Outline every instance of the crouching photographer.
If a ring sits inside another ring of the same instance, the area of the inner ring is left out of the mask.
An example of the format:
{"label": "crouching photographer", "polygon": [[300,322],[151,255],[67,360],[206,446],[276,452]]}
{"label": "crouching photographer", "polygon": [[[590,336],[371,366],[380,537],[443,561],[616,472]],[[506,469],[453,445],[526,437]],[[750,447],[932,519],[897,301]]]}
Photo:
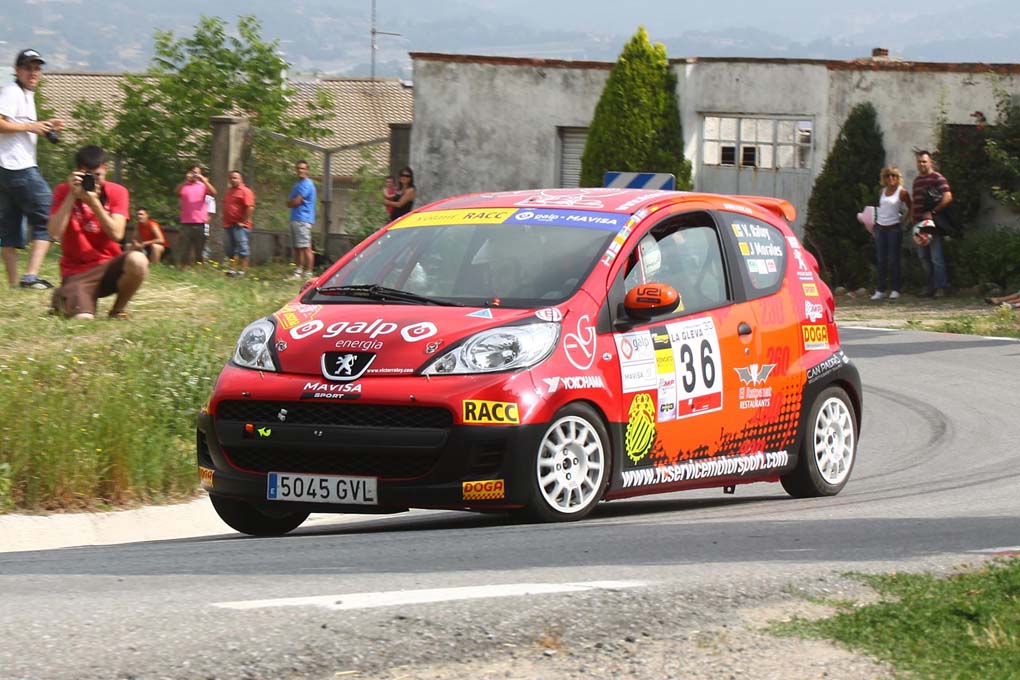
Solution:
{"label": "crouching photographer", "polygon": [[76,169],[66,181],[56,186],[48,227],[50,236],[61,241],[63,253],[60,262],[62,284],[54,293],[52,303],[53,312],[74,319],[94,319],[99,298],[117,295],[108,314],[110,318],[127,318],[125,308],[148,274],[148,260],[142,251],[123,252],[120,243],[124,236],[129,213],[129,194],[124,186],[106,180],[106,152],[98,146],[91,145],[80,148],[75,157]]}

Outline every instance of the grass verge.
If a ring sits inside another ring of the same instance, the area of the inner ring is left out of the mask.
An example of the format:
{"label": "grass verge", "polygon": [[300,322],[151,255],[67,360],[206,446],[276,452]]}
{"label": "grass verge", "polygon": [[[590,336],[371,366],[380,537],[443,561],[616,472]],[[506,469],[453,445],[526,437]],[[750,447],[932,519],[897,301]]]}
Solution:
{"label": "grass verge", "polygon": [[[0,512],[88,509],[166,501],[194,495],[196,487],[194,420],[224,363],[229,359],[240,331],[251,321],[274,311],[299,290],[298,282],[286,279],[290,268],[280,265],[260,268],[244,279],[226,278],[215,265],[183,272],[157,265],[129,308],[131,319],[117,322],[105,317],[113,298],[101,299],[96,321],[68,321],[46,315],[50,293],[9,288],[0,294]],[[55,280],[55,262],[48,261],[43,276]]]}
{"label": "grass verge", "polygon": [[866,653],[918,678],[970,680],[1020,678],[1020,559],[999,560],[985,564],[976,570],[963,571],[945,579],[925,574],[853,575],[877,590],[883,601],[865,606],[837,603],[838,612],[834,617],[815,621],[800,620],[772,627],[774,633],[833,640],[851,649]]}

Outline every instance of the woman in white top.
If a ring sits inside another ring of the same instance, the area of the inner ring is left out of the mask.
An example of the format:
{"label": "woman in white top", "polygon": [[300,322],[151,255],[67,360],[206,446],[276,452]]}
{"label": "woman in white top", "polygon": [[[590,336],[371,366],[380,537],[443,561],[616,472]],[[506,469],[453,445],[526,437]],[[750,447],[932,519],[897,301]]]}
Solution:
{"label": "woman in white top", "polygon": [[888,295],[889,299],[896,299],[900,297],[901,277],[901,267],[902,221],[905,215],[911,215],[911,196],[902,183],[902,176],[898,168],[890,165],[882,169],[881,174],[882,189],[876,211],[874,236],[876,240],[877,266],[878,271],[876,292],[871,296],[870,300],[879,300],[886,297],[887,274],[891,274],[891,291]]}

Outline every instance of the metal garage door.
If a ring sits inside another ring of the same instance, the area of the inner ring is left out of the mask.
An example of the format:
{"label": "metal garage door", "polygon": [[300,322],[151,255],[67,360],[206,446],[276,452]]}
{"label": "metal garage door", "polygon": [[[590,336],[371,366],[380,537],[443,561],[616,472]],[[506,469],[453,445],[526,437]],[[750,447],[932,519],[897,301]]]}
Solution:
{"label": "metal garage door", "polygon": [[587,128],[564,128],[559,128],[560,153],[559,164],[559,186],[566,188],[577,188],[580,184],[581,161],[587,137]]}

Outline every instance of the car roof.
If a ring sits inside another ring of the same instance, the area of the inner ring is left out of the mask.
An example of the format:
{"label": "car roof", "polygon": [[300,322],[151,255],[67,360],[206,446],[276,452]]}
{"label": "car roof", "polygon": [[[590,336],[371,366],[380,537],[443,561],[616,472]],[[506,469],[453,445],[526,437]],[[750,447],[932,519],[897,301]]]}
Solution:
{"label": "car roof", "polygon": [[630,214],[654,205],[660,208],[685,202],[714,204],[721,209],[731,208],[744,213],[759,208],[773,215],[793,221],[796,215],[795,207],[786,200],[772,197],[743,196],[688,192],[614,188],[549,188],[514,191],[476,193],[439,200],[424,207],[419,211],[462,209],[527,208],[547,208]]}

